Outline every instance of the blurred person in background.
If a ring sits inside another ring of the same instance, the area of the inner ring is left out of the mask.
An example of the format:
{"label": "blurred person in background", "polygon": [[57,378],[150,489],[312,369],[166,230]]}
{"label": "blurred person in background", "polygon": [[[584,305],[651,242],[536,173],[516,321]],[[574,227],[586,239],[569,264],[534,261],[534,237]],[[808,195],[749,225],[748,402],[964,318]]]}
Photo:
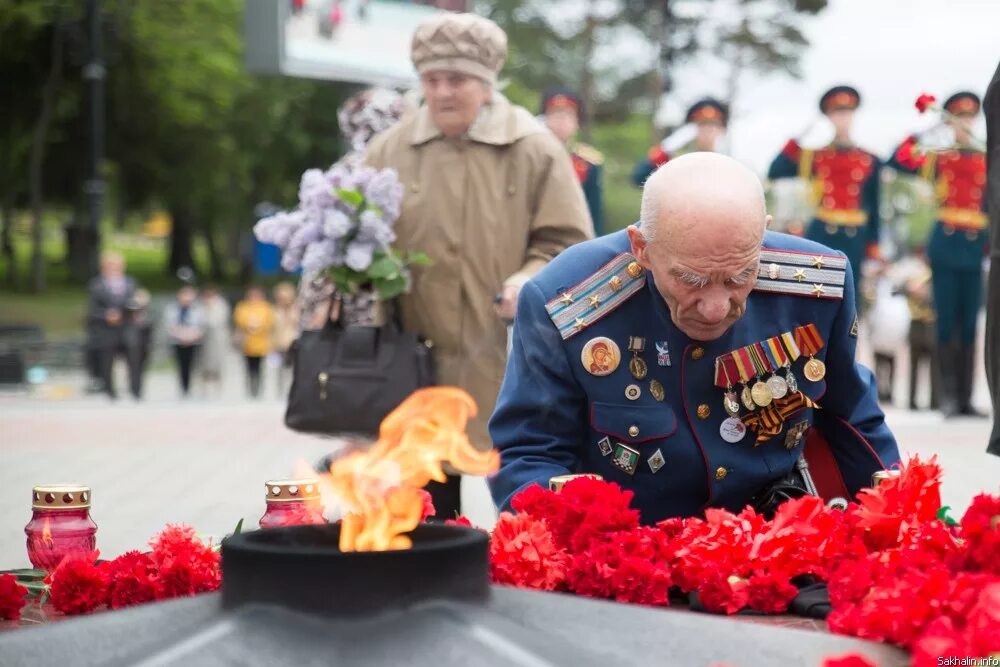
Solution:
{"label": "blurred person in background", "polygon": [[929,131],[910,135],[898,146],[888,165],[899,171],[916,175],[933,185],[937,201],[936,219],[926,244],[926,253],[932,273],[931,290],[936,312],[936,351],[941,383],[941,409],[946,417],[987,417],[971,404],[976,377],[975,350],[978,316],[982,305],[983,263],[989,247],[989,221],[986,211],[987,158],[972,130],[981,110],[980,97],[971,91],[960,91],[950,96],[942,105],[947,114],[944,122],[950,127],[954,142],[951,146],[932,148],[922,143]]}
{"label": "blurred person in background", "polygon": [[939,377],[936,363],[935,340],[935,325],[936,315],[933,302],[931,286],[932,275],[927,262],[921,257],[913,257],[913,269],[907,277],[905,287],[910,313],[910,324],[908,336],[910,355],[909,376],[910,380],[909,401],[909,409],[915,411],[920,409],[917,402],[917,393],[920,386],[919,375],[921,366],[926,364],[930,381],[930,396],[929,409],[937,410],[939,406]]}
{"label": "blurred person in background", "polygon": [[214,285],[208,284],[201,291],[200,302],[203,320],[203,335],[197,369],[206,394],[212,391],[217,395],[221,395],[223,371],[230,338],[231,309],[225,299]]}
{"label": "blurred person in background", "polygon": [[[685,115],[685,125],[662,140],[661,143],[651,148],[646,157],[636,163],[632,173],[632,182],[640,188],[653,172],[668,161],[690,152],[713,152],[718,151],[726,130],[728,119],[728,106],[711,97],[706,97],[692,104]],[[683,137],[682,130],[694,126],[695,135],[693,139],[677,149],[670,149],[671,144],[676,144],[675,137]]]}
{"label": "blurred person in background", "polygon": [[543,96],[541,107],[542,120],[546,126],[566,147],[570,154],[575,172],[583,190],[594,227],[596,237],[605,234],[604,225],[602,173],[604,157],[597,149],[578,140],[577,135],[584,117],[582,102],[578,95],[563,87],[552,87],[547,90]]}
{"label": "blurred person in background", "polygon": [[197,293],[194,287],[186,285],[177,292],[175,300],[166,306],[163,317],[163,324],[169,343],[173,349],[178,371],[179,383],[182,398],[187,397],[190,390],[192,373],[198,350],[204,336],[204,318],[200,304],[196,301]]}
{"label": "blurred person in background", "polygon": [[155,326],[149,311],[151,300],[151,295],[149,291],[143,288],[137,288],[134,293],[133,299],[126,305],[126,311],[128,312],[133,325],[124,331],[125,347],[134,345],[138,351],[138,388],[140,397],[142,389],[143,379],[151,356]]}
{"label": "blurred person in background", "polygon": [[297,338],[300,318],[300,312],[296,299],[296,289],[290,282],[283,282],[276,285],[272,291],[274,303],[274,324],[272,330],[272,348],[269,359],[273,360],[268,364],[276,369],[276,385],[279,398],[284,397],[291,365],[289,350],[293,342]]}
{"label": "blurred person in background", "polygon": [[274,323],[274,312],[272,306],[266,299],[263,289],[258,286],[249,286],[246,291],[244,299],[237,304],[234,310],[233,320],[236,331],[236,341],[245,360],[247,376],[247,387],[250,398],[258,398],[260,391],[263,360],[271,350],[272,334]]}
{"label": "blurred person in background", "polygon": [[806,228],[806,238],[843,252],[850,262],[857,302],[861,311],[864,302],[862,289],[862,268],[866,262],[877,266],[881,261],[879,242],[880,227],[879,192],[881,161],[874,154],[857,146],[852,137],[855,115],[861,103],[860,92],[851,86],[839,85],[826,91],[819,100],[819,109],[833,127],[834,137],[828,145],[815,149],[803,147],[799,142],[813,126],[788,141],[770,164],[768,179],[798,178],[806,183],[815,208],[813,218]]}
{"label": "blurred person in background", "polygon": [[[413,290],[400,299],[403,327],[433,341],[439,382],[468,390],[478,405],[478,416],[469,423],[469,438],[480,450],[492,447],[485,423],[492,412],[504,373],[508,341],[507,322],[513,320],[521,286],[563,249],[593,236],[593,227],[583,194],[563,144],[525,109],[512,104],[494,88],[507,54],[507,38],[502,29],[490,20],[470,14],[443,13],[423,22],[417,29],[411,44],[411,58],[419,76],[425,104],[416,112],[373,139],[365,162],[374,168],[395,168],[405,188],[401,214],[394,227],[400,251],[424,251],[434,263],[413,271]],[[452,474],[446,482],[427,485],[439,517],[451,517],[460,507],[460,478]]]}
{"label": "blurred person in background", "polygon": [[107,251],[101,255],[100,274],[90,282],[87,321],[88,348],[93,351],[93,362],[97,371],[102,391],[112,399],[118,398],[113,379],[114,359],[121,353],[125,357],[128,367],[131,394],[138,400],[141,396],[141,352],[134,336],[125,334],[134,326],[134,311],[127,307],[135,301],[136,281],[125,274],[125,261],[121,254]]}

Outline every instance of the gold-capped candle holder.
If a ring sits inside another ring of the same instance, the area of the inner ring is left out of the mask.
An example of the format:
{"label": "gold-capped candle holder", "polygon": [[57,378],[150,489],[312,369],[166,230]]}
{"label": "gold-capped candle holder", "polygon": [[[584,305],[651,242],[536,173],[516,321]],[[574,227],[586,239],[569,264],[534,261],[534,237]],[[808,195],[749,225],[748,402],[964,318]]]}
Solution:
{"label": "gold-capped candle holder", "polygon": [[580,478],[589,478],[599,480],[603,479],[601,475],[585,473],[586,474],[572,474],[556,476],[549,479],[549,490],[556,492],[560,492],[567,482]]}
{"label": "gold-capped candle holder", "polygon": [[97,525],[90,516],[92,493],[90,487],[80,484],[39,485],[32,489],[32,516],[25,528],[29,561],[37,568],[52,571],[67,556],[89,554],[95,550]]}
{"label": "gold-capped candle holder", "polygon": [[273,480],[265,482],[265,494],[266,510],[259,523],[261,528],[326,523],[321,497],[319,480],[314,478],[306,478],[295,480]]}

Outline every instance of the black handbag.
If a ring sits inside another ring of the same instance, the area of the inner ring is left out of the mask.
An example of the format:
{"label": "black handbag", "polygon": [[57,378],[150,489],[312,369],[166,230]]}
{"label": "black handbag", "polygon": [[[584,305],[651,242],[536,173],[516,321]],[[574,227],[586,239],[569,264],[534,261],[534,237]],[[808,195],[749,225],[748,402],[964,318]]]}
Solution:
{"label": "black handbag", "polygon": [[391,314],[386,324],[378,327],[344,326],[327,318],[323,329],[302,332],[290,349],[293,371],[285,417],[286,427],[299,432],[333,435],[352,434],[375,437],[382,419],[415,390],[435,384],[435,372],[432,355],[432,343],[415,334],[403,331],[395,304],[386,304]]}

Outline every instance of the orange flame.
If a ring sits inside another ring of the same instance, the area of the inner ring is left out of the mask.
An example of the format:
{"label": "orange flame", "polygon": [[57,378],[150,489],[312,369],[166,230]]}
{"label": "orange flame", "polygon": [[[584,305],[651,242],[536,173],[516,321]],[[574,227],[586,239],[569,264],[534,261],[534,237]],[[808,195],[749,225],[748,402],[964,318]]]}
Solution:
{"label": "orange flame", "polygon": [[442,465],[445,461],[465,474],[486,475],[499,468],[499,454],[495,450],[479,451],[472,446],[465,431],[469,419],[477,414],[475,401],[464,391],[454,387],[432,387],[415,391],[382,421],[377,442],[366,452],[355,452],[331,464],[328,481],[346,506],[340,533],[340,549],[345,552],[409,549],[413,542],[404,534],[415,529],[421,519],[423,502],[420,491],[431,479],[440,482],[447,480]]}
{"label": "orange flame", "polygon": [[41,538],[43,543],[46,547],[51,549],[53,546],[53,541],[51,535],[49,517],[46,516],[43,522]]}

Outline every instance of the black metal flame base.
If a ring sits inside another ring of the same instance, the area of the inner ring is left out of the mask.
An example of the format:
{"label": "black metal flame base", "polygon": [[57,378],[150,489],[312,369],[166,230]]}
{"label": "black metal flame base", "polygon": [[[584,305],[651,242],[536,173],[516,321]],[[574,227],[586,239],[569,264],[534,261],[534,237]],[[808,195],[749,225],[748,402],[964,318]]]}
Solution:
{"label": "black metal flame base", "polygon": [[484,600],[489,594],[488,536],[480,530],[441,524],[421,524],[409,535],[414,543],[410,550],[342,553],[338,547],[340,524],[300,526],[246,532],[226,539],[222,545],[222,600],[224,608],[232,608],[252,604],[271,604],[297,610],[336,616],[352,616],[403,607],[428,599]]}

